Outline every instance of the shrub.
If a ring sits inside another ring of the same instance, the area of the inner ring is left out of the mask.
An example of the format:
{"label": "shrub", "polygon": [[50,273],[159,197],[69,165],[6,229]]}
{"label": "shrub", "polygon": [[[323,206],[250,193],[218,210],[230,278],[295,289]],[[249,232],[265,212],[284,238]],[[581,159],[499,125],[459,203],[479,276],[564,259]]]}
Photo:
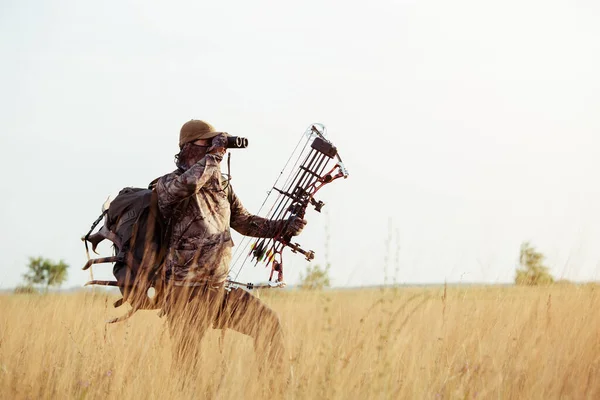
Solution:
{"label": "shrub", "polygon": [[542,253],[538,252],[528,241],[521,244],[520,255],[520,268],[517,269],[515,279],[515,284],[520,285],[534,286],[537,285],[545,285],[553,283],[554,279],[550,273],[548,267],[543,264],[545,257]]}
{"label": "shrub", "polygon": [[322,290],[323,288],[330,287],[329,268],[329,263],[327,267],[323,268],[319,265],[313,265],[315,266],[308,265],[306,269],[306,275],[301,273],[300,282],[300,288],[307,290]]}
{"label": "shrub", "polygon": [[50,285],[60,287],[67,278],[67,270],[69,266],[62,260],[56,263],[48,259],[45,259],[41,257],[29,258],[28,272],[23,275],[26,282],[26,286],[32,286],[36,285],[45,286],[46,291]]}

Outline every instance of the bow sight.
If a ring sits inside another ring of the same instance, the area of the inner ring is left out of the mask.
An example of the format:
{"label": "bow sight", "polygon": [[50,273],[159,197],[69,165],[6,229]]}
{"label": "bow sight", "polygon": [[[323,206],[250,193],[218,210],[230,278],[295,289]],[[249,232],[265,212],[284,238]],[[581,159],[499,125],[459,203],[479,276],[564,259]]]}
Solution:
{"label": "bow sight", "polygon": [[[316,193],[324,186],[339,178],[348,178],[348,173],[334,144],[325,138],[325,127],[319,124],[313,124],[302,138],[269,193],[268,197],[274,192],[279,194],[267,215],[267,219],[282,221],[280,228],[274,237],[257,239],[250,247],[247,257],[239,268],[235,277],[236,280],[245,263],[249,259],[257,264],[261,262],[271,266],[270,283],[277,272],[276,282],[280,287],[285,285],[283,278],[283,251],[286,246],[294,253],[300,253],[309,261],[314,260],[315,254],[313,250],[304,250],[299,243],[292,243],[292,235],[286,234],[288,226],[294,218],[304,218],[307,208],[310,204],[317,212],[321,212],[325,203],[315,198]],[[277,187],[278,182],[303,140],[307,140],[281,189]],[[238,261],[242,253],[238,253],[234,263]],[[247,288],[257,285],[247,284]],[[240,284],[233,280],[229,283]],[[304,160],[298,165],[300,159]]]}

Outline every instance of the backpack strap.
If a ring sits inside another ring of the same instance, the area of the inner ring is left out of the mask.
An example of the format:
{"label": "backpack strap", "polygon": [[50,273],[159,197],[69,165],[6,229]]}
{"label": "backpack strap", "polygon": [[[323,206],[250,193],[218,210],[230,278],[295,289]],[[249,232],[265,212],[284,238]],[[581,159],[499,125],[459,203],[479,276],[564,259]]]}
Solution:
{"label": "backpack strap", "polygon": [[230,204],[233,203],[233,191],[230,182],[227,188],[227,197],[228,201]]}
{"label": "backpack strap", "polygon": [[158,181],[160,178],[160,176],[149,183],[148,188],[148,189],[153,190],[156,188]]}
{"label": "backpack strap", "polygon": [[[158,202],[158,195],[156,189],[156,187],[159,177],[149,184],[149,187],[152,191],[150,205],[150,213],[149,218],[159,223],[163,235],[161,239],[161,246],[157,254],[157,260],[164,260],[169,247],[171,236],[172,236],[173,226],[180,217],[184,211],[188,208],[191,198],[191,196],[181,201],[176,207],[168,221],[164,220],[160,213]],[[162,268],[158,268],[160,269],[154,272],[154,278],[158,272],[159,273]]]}

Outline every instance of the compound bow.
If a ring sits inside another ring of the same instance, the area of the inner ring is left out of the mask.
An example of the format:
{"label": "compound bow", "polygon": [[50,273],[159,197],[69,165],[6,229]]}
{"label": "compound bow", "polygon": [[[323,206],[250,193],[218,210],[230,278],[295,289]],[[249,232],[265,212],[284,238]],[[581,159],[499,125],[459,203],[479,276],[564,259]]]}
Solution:
{"label": "compound bow", "polygon": [[[283,272],[283,250],[287,247],[294,253],[300,253],[309,261],[314,260],[315,254],[313,250],[304,250],[299,243],[292,242],[292,236],[286,233],[288,226],[296,218],[304,219],[306,211],[309,205],[320,213],[325,203],[314,198],[317,192],[326,185],[340,178],[348,178],[348,173],[335,146],[325,138],[325,127],[320,124],[312,124],[301,138],[262,205],[261,210],[272,193],[277,193],[278,196],[267,215],[267,219],[284,221],[280,226],[274,237],[256,239],[251,246],[234,279],[228,281],[230,285],[244,286],[249,289],[261,287],[285,287]],[[271,271],[268,283],[263,284],[243,283],[236,281],[239,274],[248,260],[256,265],[261,262],[271,266]],[[281,190],[277,186],[279,181],[293,157],[297,152],[304,139],[305,143]],[[245,252],[245,248],[242,244],[234,256],[236,264]],[[277,272],[276,280],[272,279]],[[304,160],[298,166],[300,159]]]}

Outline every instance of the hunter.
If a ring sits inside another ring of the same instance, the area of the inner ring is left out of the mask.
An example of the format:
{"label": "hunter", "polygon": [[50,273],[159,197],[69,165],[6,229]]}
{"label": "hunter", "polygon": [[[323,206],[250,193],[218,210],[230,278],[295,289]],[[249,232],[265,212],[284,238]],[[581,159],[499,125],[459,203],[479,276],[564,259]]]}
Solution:
{"label": "hunter", "polygon": [[199,359],[200,341],[208,329],[231,329],[254,338],[256,352],[263,361],[281,361],[284,354],[283,334],[279,319],[275,312],[258,299],[243,289],[236,288],[226,289],[226,282],[230,266],[233,244],[230,233],[230,227],[243,235],[255,237],[273,237],[286,226],[284,233],[293,236],[298,235],[307,223],[302,219],[273,221],[248,213],[221,173],[220,164],[226,152],[228,134],[216,131],[209,123],[199,120],[191,120],[182,126],[179,138],[180,153],[176,156],[177,170],[160,178],[156,186],[159,208],[162,218],[172,226],[165,263],[165,275],[167,283],[167,291],[164,310],[167,316],[172,341],[174,365],[195,368]]}

